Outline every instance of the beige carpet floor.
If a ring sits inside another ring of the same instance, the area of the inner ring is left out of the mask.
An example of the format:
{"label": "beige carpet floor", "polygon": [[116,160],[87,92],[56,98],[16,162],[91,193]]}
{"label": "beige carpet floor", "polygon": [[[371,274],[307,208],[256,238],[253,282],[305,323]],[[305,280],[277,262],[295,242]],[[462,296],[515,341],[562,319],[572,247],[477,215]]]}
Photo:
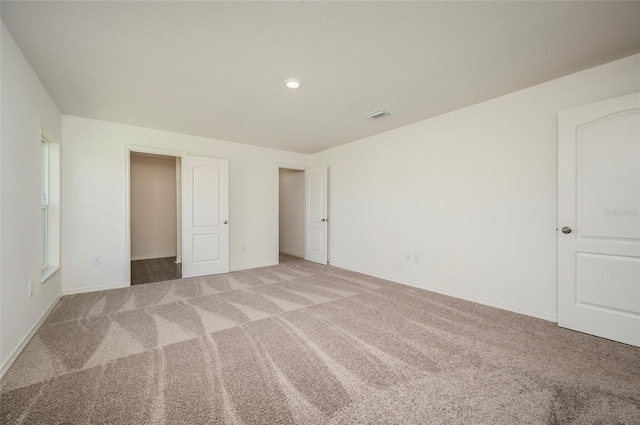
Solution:
{"label": "beige carpet floor", "polygon": [[284,255],[280,265],[210,277],[152,283],[128,288],[63,297],[1,382],[0,424],[510,424],[640,424],[640,349],[563,329],[551,323],[328,266],[320,266]]}

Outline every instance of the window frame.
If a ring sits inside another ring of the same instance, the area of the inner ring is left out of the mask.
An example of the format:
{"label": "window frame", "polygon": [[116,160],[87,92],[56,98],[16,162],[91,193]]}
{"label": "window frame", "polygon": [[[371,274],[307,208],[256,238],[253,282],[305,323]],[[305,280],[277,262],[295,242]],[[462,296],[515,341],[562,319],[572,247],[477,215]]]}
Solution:
{"label": "window frame", "polygon": [[48,269],[49,265],[49,210],[49,142],[43,137],[41,137],[41,193],[40,197],[41,231],[41,271],[43,272]]}

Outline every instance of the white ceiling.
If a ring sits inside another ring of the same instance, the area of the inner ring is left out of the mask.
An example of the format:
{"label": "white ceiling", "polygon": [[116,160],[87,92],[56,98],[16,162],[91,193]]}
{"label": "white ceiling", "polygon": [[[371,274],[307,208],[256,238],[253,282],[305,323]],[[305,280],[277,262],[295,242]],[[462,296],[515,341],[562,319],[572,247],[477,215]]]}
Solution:
{"label": "white ceiling", "polygon": [[[2,18],[62,112],[68,114],[305,153],[316,152],[456,109],[639,52],[640,48],[640,2],[215,2],[2,2]],[[382,107],[394,114],[378,121],[368,120],[364,115]],[[299,78],[304,85],[297,91],[286,90],[282,82],[288,78]]]}

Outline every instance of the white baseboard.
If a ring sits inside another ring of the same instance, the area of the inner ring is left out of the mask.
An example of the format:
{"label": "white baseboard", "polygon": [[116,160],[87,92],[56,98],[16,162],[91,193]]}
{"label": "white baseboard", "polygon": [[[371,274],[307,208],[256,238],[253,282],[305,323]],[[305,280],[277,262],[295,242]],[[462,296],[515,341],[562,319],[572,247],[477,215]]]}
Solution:
{"label": "white baseboard", "polygon": [[280,249],[280,253],[281,253],[297,257],[302,258],[304,258],[304,253],[299,253],[286,250]]}
{"label": "white baseboard", "polygon": [[116,283],[107,284],[92,286],[82,287],[78,288],[64,289],[63,288],[62,295],[70,295],[74,294],[91,292],[98,291],[128,287],[129,285],[123,282],[118,282]]}
{"label": "white baseboard", "polygon": [[145,260],[172,257],[176,257],[176,253],[174,251],[174,253],[154,254],[131,256],[131,261]]}
{"label": "white baseboard", "polygon": [[360,270],[347,266],[331,263],[332,266],[360,273],[410,286],[469,301],[529,316],[534,317],[552,322],[557,324],[557,315],[519,307],[487,299],[469,295],[455,291],[451,291],[427,284],[413,282],[391,277],[376,274]]}
{"label": "white baseboard", "polygon": [[277,262],[266,262],[268,263],[263,263],[250,265],[246,265],[238,267],[230,268],[230,272],[237,271],[245,270],[262,267],[266,267],[276,265],[279,263]]}
{"label": "white baseboard", "polygon": [[62,295],[60,292],[44,312],[39,319],[10,354],[6,360],[0,364],[0,380],[11,366],[25,347],[35,334],[39,328],[46,319],[57,303],[60,299]]}

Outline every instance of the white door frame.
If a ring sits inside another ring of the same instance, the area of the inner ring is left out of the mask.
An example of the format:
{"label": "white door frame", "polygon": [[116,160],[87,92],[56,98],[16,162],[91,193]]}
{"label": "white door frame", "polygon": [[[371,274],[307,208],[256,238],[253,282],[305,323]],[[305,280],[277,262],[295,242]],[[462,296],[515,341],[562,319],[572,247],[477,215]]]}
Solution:
{"label": "white door frame", "polygon": [[144,146],[126,145],[125,148],[125,227],[126,253],[126,260],[125,283],[126,286],[131,286],[131,236],[130,185],[130,158],[132,152],[139,153],[144,153],[183,158],[188,154],[185,152]]}
{"label": "white door frame", "polygon": [[[280,182],[279,173],[280,169],[286,169],[300,171],[304,172],[308,168],[312,168],[297,165],[283,164],[278,164],[276,167],[277,178],[276,179],[276,205],[275,207],[277,212],[276,217],[276,231],[277,229],[275,245],[276,264],[280,263],[279,262],[279,256],[280,252],[279,248],[280,228],[279,224],[280,212]],[[305,190],[306,192],[306,185]]]}

